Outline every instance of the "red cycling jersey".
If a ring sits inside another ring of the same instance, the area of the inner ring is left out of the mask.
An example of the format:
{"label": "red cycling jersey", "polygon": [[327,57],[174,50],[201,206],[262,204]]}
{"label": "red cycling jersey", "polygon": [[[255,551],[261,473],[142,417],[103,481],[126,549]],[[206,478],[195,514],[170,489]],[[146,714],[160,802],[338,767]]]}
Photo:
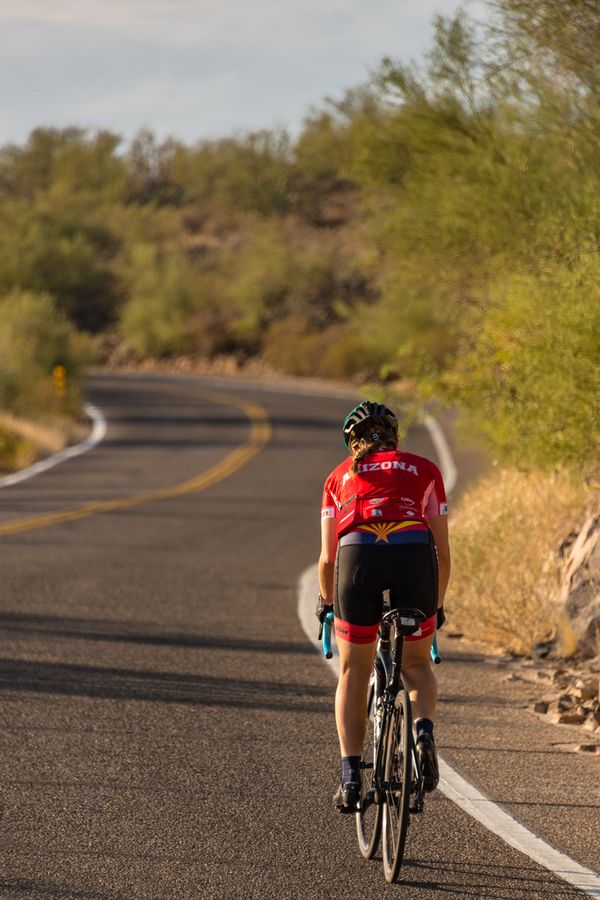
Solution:
{"label": "red cycling jersey", "polygon": [[331,517],[337,519],[337,533],[339,537],[356,528],[386,522],[403,523],[423,529],[432,517],[447,514],[448,509],[442,476],[436,465],[424,457],[398,450],[378,450],[370,452],[359,464],[357,474],[351,472],[353,460],[350,456],[331,472],[326,481],[323,494],[321,515],[323,519]]}

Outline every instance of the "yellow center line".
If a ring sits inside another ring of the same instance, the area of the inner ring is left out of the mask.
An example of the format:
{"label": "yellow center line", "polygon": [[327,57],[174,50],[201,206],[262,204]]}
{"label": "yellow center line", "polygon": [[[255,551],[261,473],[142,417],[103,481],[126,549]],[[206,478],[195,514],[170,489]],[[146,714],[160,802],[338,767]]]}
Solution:
{"label": "yellow center line", "polygon": [[185,482],[169,487],[148,490],[124,497],[106,501],[92,501],[81,505],[50,513],[28,517],[0,525],[0,536],[20,533],[61,523],[79,520],[96,514],[138,506],[145,503],[200,492],[229,477],[256,456],[271,441],[272,429],[265,409],[260,405],[243,401],[226,395],[203,395],[204,399],[240,409],[247,415],[251,423],[250,435],[247,441],[229,453],[218,463],[205,472]]}

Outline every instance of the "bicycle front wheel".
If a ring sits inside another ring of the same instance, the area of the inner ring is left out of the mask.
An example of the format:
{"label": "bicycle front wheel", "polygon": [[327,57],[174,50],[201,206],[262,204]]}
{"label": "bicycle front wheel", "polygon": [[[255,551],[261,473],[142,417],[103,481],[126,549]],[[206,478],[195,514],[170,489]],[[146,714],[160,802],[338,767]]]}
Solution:
{"label": "bicycle front wheel", "polygon": [[356,814],[356,828],[360,852],[365,859],[371,859],[375,854],[380,843],[382,811],[381,799],[376,788],[377,776],[377,760],[382,718],[382,711],[378,703],[380,685],[380,678],[378,672],[374,670],[369,689],[367,708],[367,724],[362,757],[363,764],[362,777],[363,788],[360,806]]}
{"label": "bicycle front wheel", "polygon": [[385,768],[385,794],[383,810],[383,864],[386,881],[391,882],[397,880],[402,864],[409,822],[410,795],[412,772],[412,755],[411,751],[412,731],[412,719],[410,699],[407,691],[403,688],[398,694],[387,737]]}

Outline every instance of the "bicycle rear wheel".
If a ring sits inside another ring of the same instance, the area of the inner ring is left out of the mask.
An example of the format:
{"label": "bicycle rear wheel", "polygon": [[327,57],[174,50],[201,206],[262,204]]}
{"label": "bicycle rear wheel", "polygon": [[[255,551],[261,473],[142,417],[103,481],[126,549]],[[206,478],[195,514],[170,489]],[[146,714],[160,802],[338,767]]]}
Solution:
{"label": "bicycle rear wheel", "polygon": [[383,864],[386,881],[392,882],[397,879],[402,864],[409,821],[410,795],[412,772],[412,754],[411,750],[412,732],[412,719],[410,699],[407,691],[403,688],[398,694],[387,737],[385,769],[385,801],[383,807]]}
{"label": "bicycle rear wheel", "polygon": [[376,792],[376,779],[377,749],[380,736],[382,717],[381,710],[377,707],[381,688],[381,677],[375,669],[369,687],[369,688],[367,707],[367,728],[364,741],[362,759],[363,763],[362,778],[363,787],[360,807],[355,816],[357,836],[360,852],[364,858],[371,859],[378,849],[381,833],[382,808],[381,799]]}

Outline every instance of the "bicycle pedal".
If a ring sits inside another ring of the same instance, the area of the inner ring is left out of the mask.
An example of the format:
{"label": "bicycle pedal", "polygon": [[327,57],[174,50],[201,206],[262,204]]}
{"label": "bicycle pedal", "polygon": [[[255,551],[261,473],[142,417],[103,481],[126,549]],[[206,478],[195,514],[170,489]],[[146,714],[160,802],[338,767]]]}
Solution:
{"label": "bicycle pedal", "polygon": [[374,791],[368,791],[365,795],[361,800],[358,807],[360,812],[365,812],[371,805],[375,804]]}
{"label": "bicycle pedal", "polygon": [[360,767],[362,770],[373,769],[373,763],[365,762],[360,762]]}

